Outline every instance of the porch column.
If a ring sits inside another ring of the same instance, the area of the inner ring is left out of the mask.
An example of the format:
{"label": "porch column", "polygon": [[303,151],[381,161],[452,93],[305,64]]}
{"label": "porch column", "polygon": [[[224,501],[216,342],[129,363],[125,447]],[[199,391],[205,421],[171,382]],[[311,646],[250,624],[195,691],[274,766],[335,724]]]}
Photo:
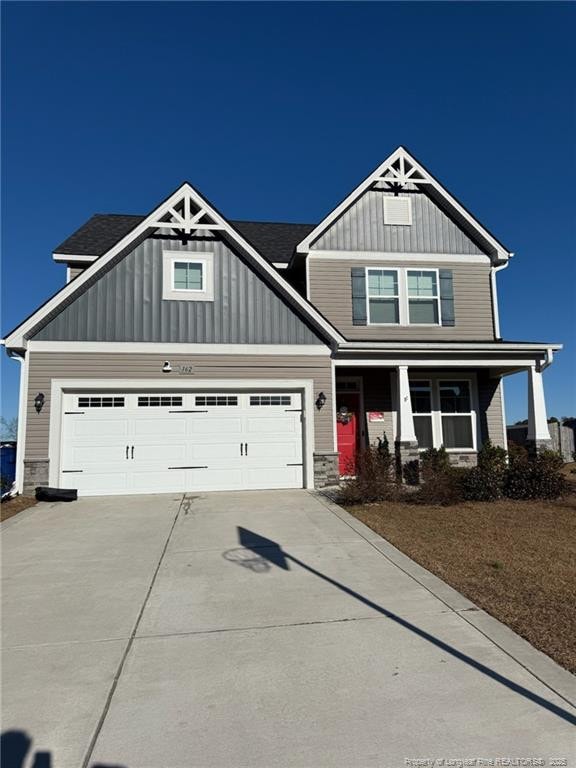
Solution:
{"label": "porch column", "polygon": [[408,372],[408,366],[397,366],[398,378],[398,420],[397,441],[401,443],[416,443],[417,441],[414,426],[414,422],[410,394]]}
{"label": "porch column", "polygon": [[398,471],[404,481],[410,484],[418,483],[419,479],[418,465],[419,459],[417,438],[415,432],[409,385],[408,366],[397,366],[397,375],[398,410],[397,415],[396,454]]}
{"label": "porch column", "polygon": [[535,366],[531,366],[528,370],[528,418],[527,441],[530,447],[537,451],[541,448],[546,448],[551,446],[551,438],[548,427],[544,392],[542,376],[542,372],[537,370]]}

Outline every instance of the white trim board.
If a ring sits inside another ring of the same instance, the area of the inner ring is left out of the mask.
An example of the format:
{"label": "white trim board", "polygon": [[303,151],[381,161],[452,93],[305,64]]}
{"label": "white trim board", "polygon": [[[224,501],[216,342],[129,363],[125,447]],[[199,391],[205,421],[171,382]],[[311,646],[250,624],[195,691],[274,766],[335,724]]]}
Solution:
{"label": "white trim board", "polygon": [[97,256],[87,255],[74,255],[54,253],[53,252],[52,257],[55,262],[64,263],[68,263],[68,262],[88,264],[93,262],[100,257]]}
{"label": "white trim board", "polygon": [[411,360],[401,359],[378,360],[352,359],[335,359],[334,362],[336,367],[374,367],[391,368],[401,366],[427,368],[444,367],[448,368],[452,367],[457,368],[465,367],[472,368],[478,367],[487,368],[497,368],[502,366],[522,370],[534,366],[534,359],[520,359],[516,360],[510,359],[480,359],[458,360],[427,358]]}
{"label": "white trim board", "polygon": [[412,342],[408,341],[396,342],[376,342],[345,342],[339,345],[339,351],[349,351],[399,349],[407,351],[411,350],[430,349],[450,351],[455,350],[480,351],[495,351],[500,350],[504,352],[519,351],[527,352],[536,351],[559,350],[563,349],[563,344],[519,342],[488,342],[484,343],[470,342]]}
{"label": "white trim board", "polygon": [[[170,391],[189,391],[212,390],[218,391],[237,390],[245,391],[262,390],[293,390],[302,392],[303,398],[304,476],[304,488],[314,489],[314,453],[315,441],[314,418],[314,381],[309,379],[260,380],[256,379],[199,379],[192,382],[184,382],[169,387]],[[57,486],[59,477],[61,457],[62,399],[64,391],[93,391],[104,390],[109,391],[162,390],[167,388],[167,381],[163,379],[53,379],[51,383],[49,429],[49,486]]]}
{"label": "white trim board", "polygon": [[[493,236],[401,145],[390,155],[368,176],[338,205],[334,208],[296,248],[297,253],[308,253],[313,243],[327,230],[329,226],[368,190],[375,182],[388,180],[382,176],[390,170],[392,165],[399,160],[403,170],[406,160],[412,168],[403,180],[396,174],[400,183],[425,184],[433,188],[450,208],[455,212],[487,243],[496,251],[496,259],[505,261],[513,255]],[[418,173],[418,177],[410,176],[414,171]],[[388,181],[393,182],[394,178],[389,176]]]}
{"label": "white trim board", "polygon": [[63,288],[10,333],[5,340],[7,348],[25,348],[27,343],[26,334],[33,330],[39,323],[90,280],[114,258],[150,232],[158,228],[161,219],[172,212],[183,200],[189,204],[191,200],[204,211],[204,215],[209,217],[215,222],[213,225],[203,224],[194,225],[195,229],[200,227],[221,230],[269,277],[283,295],[293,306],[298,308],[313,326],[333,341],[339,342],[344,340],[342,336],[312,305],[308,303],[284,277],[246,240],[239,233],[209,202],[186,181],[139,224],[104,254],[91,264],[73,281]]}
{"label": "white trim board", "polygon": [[424,253],[357,251],[339,251],[311,250],[306,260],[322,261],[327,260],[342,260],[347,261],[359,259],[365,261],[388,262],[402,262],[406,261],[433,263],[469,263],[491,265],[490,256],[478,254],[466,254]]}
{"label": "white trim board", "polygon": [[142,342],[101,342],[59,341],[33,341],[28,342],[28,351],[34,352],[116,353],[129,354],[150,354],[167,355],[171,354],[186,355],[280,355],[328,356],[332,353],[329,347],[322,345],[302,345],[210,344]]}

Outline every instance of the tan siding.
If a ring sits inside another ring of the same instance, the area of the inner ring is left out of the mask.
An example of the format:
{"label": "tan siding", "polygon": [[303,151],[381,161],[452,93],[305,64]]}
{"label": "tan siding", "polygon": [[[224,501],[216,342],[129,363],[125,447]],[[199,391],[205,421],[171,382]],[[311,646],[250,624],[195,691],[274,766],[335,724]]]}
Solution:
{"label": "tan siding", "polygon": [[353,326],[352,319],[351,268],[361,266],[391,268],[395,267],[428,268],[442,266],[425,262],[396,263],[374,261],[367,264],[359,260],[343,260],[321,259],[308,261],[310,290],[310,300],[329,321],[348,339],[377,340],[494,340],[489,264],[445,264],[453,272],[456,326],[452,327],[403,327]]}
{"label": "tan siding", "polygon": [[[151,354],[64,353],[31,352],[29,366],[29,390],[26,438],[26,459],[48,458],[51,379],[148,379],[163,380],[168,390],[193,385],[195,380],[243,378],[250,379],[313,379],[315,397],[321,390],[326,394],[327,402],[321,410],[314,409],[316,451],[333,451],[331,364],[329,356],[267,356],[195,355],[169,355],[173,367],[183,364],[194,366],[194,376],[165,375],[161,371],[166,356]],[[33,401],[38,391],[46,395],[46,404],[39,415],[35,411]]]}
{"label": "tan siding", "polygon": [[495,378],[490,378],[484,374],[478,375],[478,382],[480,413],[483,441],[489,438],[494,445],[505,447],[506,442],[505,435],[505,427],[502,416],[502,390],[501,379]]}

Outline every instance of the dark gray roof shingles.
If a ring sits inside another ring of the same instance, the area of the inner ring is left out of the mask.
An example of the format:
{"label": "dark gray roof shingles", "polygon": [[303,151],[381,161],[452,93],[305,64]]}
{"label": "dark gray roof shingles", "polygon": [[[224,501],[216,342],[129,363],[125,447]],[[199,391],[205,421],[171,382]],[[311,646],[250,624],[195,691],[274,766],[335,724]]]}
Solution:
{"label": "dark gray roof shingles", "polygon": [[[125,236],[146,217],[138,215],[108,214],[95,214],[53,251],[58,254],[73,256],[100,256],[105,253]],[[237,221],[230,221],[231,225],[269,261],[273,263],[288,263],[296,246],[313,230],[316,225],[269,222]]]}

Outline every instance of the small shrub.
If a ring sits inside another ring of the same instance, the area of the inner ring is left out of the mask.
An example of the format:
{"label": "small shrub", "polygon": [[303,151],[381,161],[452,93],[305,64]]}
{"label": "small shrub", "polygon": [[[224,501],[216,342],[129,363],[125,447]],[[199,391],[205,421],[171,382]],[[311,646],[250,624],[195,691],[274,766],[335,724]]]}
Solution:
{"label": "small shrub", "polygon": [[559,471],[564,465],[564,461],[562,456],[559,452],[548,449],[540,451],[537,457],[537,461],[544,467],[553,471]]}
{"label": "small shrub", "polygon": [[13,484],[11,480],[6,477],[2,475],[1,477],[0,475],[0,485],[1,493],[3,494],[9,490]]}
{"label": "small shrub", "polygon": [[558,465],[558,456],[550,456],[553,452],[545,451],[529,461],[511,464],[506,476],[504,491],[506,496],[513,499],[555,499],[566,493],[568,488],[566,479],[559,471],[562,464]]}
{"label": "small shrub", "polygon": [[510,467],[527,464],[529,460],[529,454],[526,448],[518,444],[513,441],[509,441],[508,448],[508,453],[509,465]]}
{"label": "small shrub", "polygon": [[471,501],[495,501],[503,497],[506,473],[508,468],[507,461],[507,452],[502,448],[493,445],[488,439],[483,445],[478,454],[478,462],[477,466],[469,470],[462,480],[462,490],[464,498]]}
{"label": "small shrub", "polygon": [[346,505],[359,504],[398,499],[401,495],[402,491],[395,476],[392,458],[388,452],[382,451],[377,447],[371,447],[362,451],[357,455],[355,471],[355,476],[344,483],[337,496],[337,502]]}
{"label": "small shrub", "polygon": [[449,457],[443,445],[440,449],[431,448],[426,450],[421,456],[421,471],[422,477],[425,482],[449,471],[452,469]]}

